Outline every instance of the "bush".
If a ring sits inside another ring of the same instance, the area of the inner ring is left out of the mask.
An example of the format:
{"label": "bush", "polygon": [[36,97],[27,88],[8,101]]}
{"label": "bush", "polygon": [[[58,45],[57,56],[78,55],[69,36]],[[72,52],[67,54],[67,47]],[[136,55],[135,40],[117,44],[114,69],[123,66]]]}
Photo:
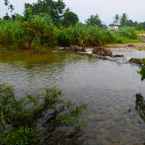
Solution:
{"label": "bush", "polygon": [[24,24],[22,24],[22,27],[24,31],[24,36],[23,40],[24,39],[26,43],[26,47],[29,49],[33,48],[32,47],[32,44],[35,43],[41,44],[42,46],[46,45],[44,46],[50,47],[54,46],[56,44],[56,40],[54,30],[55,32],[55,26],[53,26],[53,24],[50,18],[51,17],[45,16],[41,15],[43,16],[34,16],[29,20],[24,22]]}
{"label": "bush", "polygon": [[58,28],[57,33],[57,44],[60,46],[70,46],[71,45],[71,41],[70,34],[68,30],[68,28],[64,28],[59,30]]}

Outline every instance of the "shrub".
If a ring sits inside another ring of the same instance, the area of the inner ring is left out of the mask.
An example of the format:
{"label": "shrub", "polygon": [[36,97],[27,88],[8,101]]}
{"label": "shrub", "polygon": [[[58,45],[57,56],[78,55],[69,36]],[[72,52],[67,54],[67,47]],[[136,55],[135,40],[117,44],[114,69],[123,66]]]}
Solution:
{"label": "shrub", "polygon": [[70,34],[68,30],[68,28],[64,28],[62,29],[58,29],[57,32],[57,44],[60,46],[70,46],[71,45],[71,41]]}
{"label": "shrub", "polygon": [[31,138],[33,138],[32,133],[33,135],[33,130],[30,128],[28,128],[24,127],[26,128],[20,127],[22,128],[18,128],[11,130],[8,132],[1,134],[0,137],[1,143],[3,143],[5,145],[29,145],[33,143],[33,139]]}
{"label": "shrub", "polygon": [[49,47],[50,45],[51,47],[54,46],[56,44],[56,40],[54,30],[55,30],[55,26],[53,26],[53,24],[51,20],[48,16],[43,16],[44,15],[40,16],[33,16],[30,20],[26,21],[22,25],[24,32],[24,36],[23,40],[24,39],[26,43],[26,47],[29,49],[33,48],[32,47],[32,44],[36,42],[37,43],[41,44],[42,46],[45,45]]}

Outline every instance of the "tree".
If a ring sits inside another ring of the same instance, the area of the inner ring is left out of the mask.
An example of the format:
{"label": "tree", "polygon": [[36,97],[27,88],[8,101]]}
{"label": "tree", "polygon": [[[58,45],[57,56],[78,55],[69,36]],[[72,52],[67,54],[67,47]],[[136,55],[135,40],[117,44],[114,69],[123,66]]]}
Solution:
{"label": "tree", "polygon": [[3,18],[5,20],[9,20],[10,18],[10,16],[8,14],[7,12]]}
{"label": "tree", "polygon": [[90,18],[88,18],[86,22],[87,22],[88,25],[96,25],[102,27],[103,26],[101,21],[98,15],[97,14],[95,15],[91,15]]}
{"label": "tree", "polygon": [[24,16],[27,21],[29,19],[33,16],[32,11],[32,5],[27,3],[25,5]]}
{"label": "tree", "polygon": [[113,24],[114,23],[115,24],[119,24],[120,22],[120,17],[117,13],[114,18]]}
{"label": "tree", "polygon": [[4,5],[6,6],[7,10],[6,15],[5,13],[4,19],[7,19],[5,20],[10,19],[9,15],[9,11],[11,14],[14,10],[14,7],[10,2],[9,0],[4,0]]}
{"label": "tree", "polygon": [[54,27],[50,17],[43,15],[38,15],[40,16],[36,15],[38,16],[34,16],[28,21],[23,22],[22,26],[24,31],[24,37],[23,35],[24,39],[26,45],[24,46],[29,49],[32,49],[32,46],[33,42],[36,42],[42,45],[46,44],[48,46],[53,46],[55,42],[54,35],[55,37],[54,32],[54,28],[56,27]]}
{"label": "tree", "polygon": [[31,4],[25,4],[25,10],[24,14],[26,18],[26,19],[32,15],[38,15],[42,13],[46,15],[46,14],[50,16],[52,19],[54,23],[59,23],[62,16],[64,12],[65,6],[64,2],[61,0],[53,1],[55,0],[38,0],[38,2]]}
{"label": "tree", "polygon": [[79,18],[78,18],[77,14],[76,14],[68,9],[67,9],[64,14],[62,21],[62,23],[65,27],[66,26],[74,25],[79,22]]}
{"label": "tree", "polygon": [[123,13],[121,17],[120,22],[122,26],[127,25],[128,19],[128,17],[126,13]]}

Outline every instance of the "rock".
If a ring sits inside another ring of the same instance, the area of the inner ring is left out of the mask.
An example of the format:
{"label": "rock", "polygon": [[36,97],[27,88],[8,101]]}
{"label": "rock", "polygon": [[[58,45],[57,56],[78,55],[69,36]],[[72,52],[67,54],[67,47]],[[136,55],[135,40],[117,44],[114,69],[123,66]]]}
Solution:
{"label": "rock", "polygon": [[65,47],[58,47],[59,50],[65,50]]}
{"label": "rock", "polygon": [[109,49],[104,48],[100,47],[97,47],[93,49],[93,53],[94,53],[101,56],[112,56],[112,51]]}
{"label": "rock", "polygon": [[128,47],[134,47],[136,46],[132,44],[128,44]]}
{"label": "rock", "polygon": [[85,48],[75,45],[73,45],[71,46],[59,47],[59,50],[74,51],[75,52],[85,52]]}
{"label": "rock", "polygon": [[128,110],[128,113],[132,112],[131,111],[130,107]]}
{"label": "rock", "polygon": [[87,54],[93,54],[93,48],[86,48],[85,51]]}
{"label": "rock", "polygon": [[115,58],[118,57],[124,57],[124,55],[120,54],[115,54],[117,55],[113,55],[111,56]]}
{"label": "rock", "polygon": [[[100,47],[90,48],[85,48],[80,46],[74,45],[73,45],[69,47],[59,47],[60,50],[72,51],[75,52],[87,54],[91,55],[95,54],[99,56],[108,56],[112,57],[112,51],[109,49]],[[113,57],[124,57],[121,55],[116,55]]]}
{"label": "rock", "polygon": [[75,52],[85,52],[85,48],[75,45],[71,45],[73,46],[70,46],[70,50],[74,51]]}

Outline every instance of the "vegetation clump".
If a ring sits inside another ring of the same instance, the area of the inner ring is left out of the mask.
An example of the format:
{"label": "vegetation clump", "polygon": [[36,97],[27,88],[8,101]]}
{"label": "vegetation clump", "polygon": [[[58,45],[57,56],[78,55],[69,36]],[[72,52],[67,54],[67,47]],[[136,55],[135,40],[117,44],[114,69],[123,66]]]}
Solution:
{"label": "vegetation clump", "polygon": [[[141,93],[137,93],[139,94],[136,94],[136,103],[135,101],[136,106],[135,107],[141,118],[145,121],[145,101],[144,97]],[[145,66],[142,66],[138,72],[139,73],[141,77],[141,81],[144,81],[145,77]]]}
{"label": "vegetation clump", "polygon": [[[43,94],[39,96],[35,96],[29,95],[25,97],[17,99],[15,95],[14,96],[14,91],[12,87],[7,85],[3,84],[0,87],[0,145],[38,145],[43,145],[47,144],[51,145],[55,145],[59,143],[61,145],[66,145],[75,142],[80,132],[80,125],[81,121],[79,117],[85,106],[83,105],[76,105],[70,102],[62,100],[62,92],[55,88],[51,89],[46,89]],[[55,141],[57,137],[57,142]]]}
{"label": "vegetation clump", "polygon": [[144,66],[145,64],[145,59],[144,58],[142,59],[136,58],[132,58],[128,61],[131,63],[137,64],[141,66]]}

